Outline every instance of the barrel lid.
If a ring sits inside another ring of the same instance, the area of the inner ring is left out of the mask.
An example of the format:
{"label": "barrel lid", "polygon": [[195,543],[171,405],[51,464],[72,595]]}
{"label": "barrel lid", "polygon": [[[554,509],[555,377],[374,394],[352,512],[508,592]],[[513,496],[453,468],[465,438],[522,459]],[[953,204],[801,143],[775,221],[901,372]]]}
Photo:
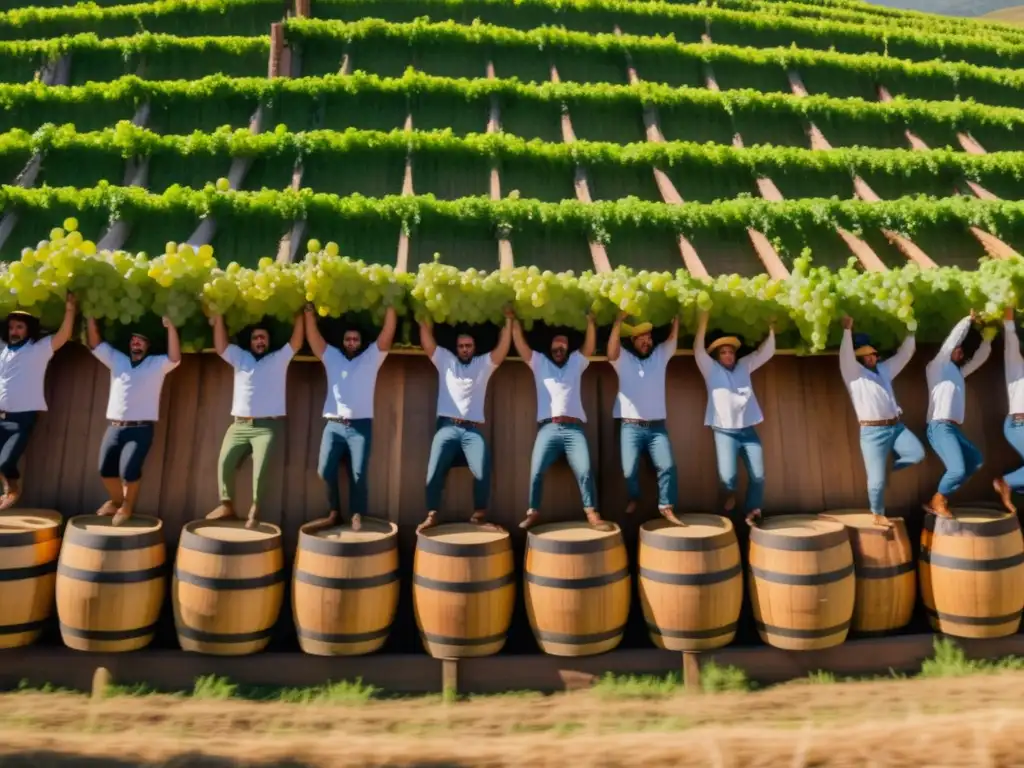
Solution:
{"label": "barrel lid", "polygon": [[113,526],[111,516],[87,515],[79,515],[69,519],[65,532],[65,543],[98,550],[128,550],[145,548],[163,543],[163,522],[154,516],[134,515],[119,526]]}
{"label": "barrel lid", "polygon": [[699,550],[703,551],[717,549],[736,542],[733,524],[726,518],[718,515],[698,513],[680,515],[679,519],[685,525],[677,525],[663,518],[647,521],[641,526],[640,539],[643,544],[658,549],[664,549],[676,551],[689,550]]}
{"label": "barrel lid", "polygon": [[968,507],[964,506],[951,508],[952,519],[930,514],[924,515],[923,526],[926,531],[931,531],[938,535],[976,535],[990,537],[1000,536],[1020,530],[1020,524],[1016,515],[1011,515],[1001,509],[976,506]]}
{"label": "barrel lid", "polygon": [[54,510],[44,509],[18,509],[0,511],[0,547],[22,546],[57,538],[62,520],[60,513]]}
{"label": "barrel lid", "polygon": [[[862,509],[846,509],[844,510],[831,510],[820,514],[823,519],[835,521],[847,527],[858,529],[858,532],[864,531],[875,532],[883,534],[888,530],[875,524],[875,516],[870,510]],[[897,526],[904,524],[904,518],[892,516],[888,518]]]}
{"label": "barrel lid", "polygon": [[353,530],[350,524],[337,525],[329,528],[317,528],[315,522],[303,525],[300,530],[303,535],[322,539],[339,541],[349,543],[372,542],[392,537],[397,535],[398,527],[394,522],[382,521],[363,518],[359,531]]}
{"label": "barrel lid", "polygon": [[270,523],[259,522],[256,527],[250,529],[245,527],[245,522],[241,520],[200,520],[187,523],[183,530],[195,536],[219,541],[240,543],[257,541],[280,536],[281,532],[280,528]]}
{"label": "barrel lid", "polygon": [[954,518],[963,523],[985,523],[999,521],[1009,518],[1010,516],[1004,509],[998,508],[992,508],[981,506],[974,506],[968,507],[964,506],[962,507],[952,507],[950,510]]}
{"label": "barrel lid", "polygon": [[583,521],[568,521],[542,525],[528,532],[528,548],[534,551],[556,554],[585,554],[607,550],[622,545],[621,528],[609,522],[610,530],[597,529]]}
{"label": "barrel lid", "polygon": [[826,519],[818,515],[784,515],[767,518],[751,529],[750,539],[752,543],[775,549],[796,550],[819,550],[849,542],[848,534],[845,526],[833,520]]}
{"label": "barrel lid", "polygon": [[454,557],[467,557],[486,556],[510,550],[510,536],[508,532],[471,523],[456,523],[436,526],[420,532],[417,537],[417,552],[421,552]]}

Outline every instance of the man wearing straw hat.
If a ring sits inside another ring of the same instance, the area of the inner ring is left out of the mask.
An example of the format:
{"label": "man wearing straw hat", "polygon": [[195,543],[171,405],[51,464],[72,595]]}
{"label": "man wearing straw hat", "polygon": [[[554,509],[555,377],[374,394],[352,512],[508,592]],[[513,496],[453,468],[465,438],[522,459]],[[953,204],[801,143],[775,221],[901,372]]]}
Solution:
{"label": "man wearing straw hat", "polygon": [[[640,457],[646,452],[656,472],[658,489],[658,507],[661,515],[675,524],[682,524],[675,514],[678,491],[677,469],[666,425],[667,416],[665,386],[667,367],[677,348],[679,319],[674,317],[668,338],[656,346],[653,342],[651,322],[631,326],[624,323],[625,313],[615,319],[607,345],[607,358],[617,374],[619,384],[612,417],[620,420],[620,456],[628,494],[627,515],[634,512],[640,497]],[[624,334],[630,338],[628,349],[619,340]]]}
{"label": "man wearing straw hat", "polygon": [[708,398],[705,414],[705,425],[711,427],[714,437],[719,480],[727,495],[723,509],[730,514],[737,504],[735,494],[738,477],[738,463],[741,457],[747,472],[747,490],[745,502],[746,524],[753,526],[760,521],[765,479],[762,444],[755,428],[764,418],[752,386],[751,374],[770,360],[775,352],[774,327],[770,327],[768,336],[755,351],[741,357],[737,356],[743,342],[735,335],[720,335],[705,346],[708,321],[708,314],[702,311],[694,344],[695,361],[706,383]]}
{"label": "man wearing straw hat", "polygon": [[913,334],[908,335],[895,354],[881,363],[877,351],[866,336],[859,334],[854,341],[852,318],[845,316],[842,321],[844,331],[839,353],[840,369],[860,425],[860,443],[867,476],[868,499],[875,524],[884,528],[891,528],[893,523],[886,518],[884,495],[887,483],[887,465],[890,452],[895,452],[894,472],[921,462],[925,457],[925,451],[920,441],[901,421],[902,410],[897,403],[891,382],[907,365],[914,354],[916,343]]}
{"label": "man wearing straw hat", "polygon": [[36,422],[38,412],[47,410],[44,385],[46,371],[51,358],[70,338],[74,327],[77,305],[73,294],[67,293],[64,318],[59,330],[48,338],[40,338],[40,321],[28,312],[17,310],[10,312],[3,324],[4,336],[0,357],[0,480],[3,486],[3,494],[0,498],[0,510],[7,509],[15,505],[21,496],[22,486],[18,465]]}
{"label": "man wearing straw hat", "polygon": [[100,475],[109,497],[96,513],[102,516],[113,516],[112,524],[117,526],[131,518],[138,498],[144,461],[151,447],[158,417],[162,387],[166,375],[181,363],[180,336],[168,317],[161,319],[167,333],[167,354],[150,354],[151,340],[141,329],[135,329],[130,338],[128,356],[103,340],[95,319],[90,317],[87,321],[87,339],[94,356],[110,370],[110,390],[106,415],[109,423],[101,444],[99,467]]}
{"label": "man wearing straw hat", "polygon": [[210,318],[214,333],[214,347],[219,356],[234,369],[232,419],[223,439],[218,463],[218,477],[220,504],[206,516],[209,520],[232,519],[237,517],[233,502],[236,470],[247,455],[252,454],[252,479],[253,497],[246,521],[246,528],[254,528],[258,522],[260,508],[266,491],[267,472],[275,446],[283,430],[286,411],[287,370],[291,361],[304,342],[304,319],[301,313],[296,315],[289,343],[271,352],[270,324],[266,319],[243,330],[239,335],[236,344],[231,344],[223,317],[216,315]]}
{"label": "man wearing straw hat", "polygon": [[929,503],[924,506],[925,510],[942,517],[953,517],[948,507],[948,497],[959,489],[982,465],[983,455],[963,434],[961,428],[965,415],[965,378],[981,367],[991,354],[991,342],[983,338],[969,361],[965,353],[965,342],[976,343],[977,330],[969,337],[973,324],[977,323],[977,314],[972,310],[970,314],[957,323],[945,340],[935,358],[927,364],[926,374],[929,391],[929,401],[926,433],[928,441],[943,463],[946,471],[940,480],[937,491]]}
{"label": "man wearing straw hat", "polygon": [[[1024,459],[1024,358],[1021,353],[1015,319],[1015,311],[1013,307],[1007,307],[1004,316],[1004,368],[1008,399],[1008,414],[1004,424],[1004,435],[1006,439],[1019,455]],[[1010,514],[1016,514],[1017,510],[1012,499],[1012,492],[1024,492],[1024,466],[992,481],[994,488],[1004,506]]]}
{"label": "man wearing straw hat", "polygon": [[536,389],[538,430],[532,451],[529,508],[519,528],[528,529],[538,521],[545,472],[561,457],[565,457],[577,481],[586,518],[593,527],[606,527],[596,509],[596,493],[586,434],[583,429],[586,419],[581,399],[581,379],[596,348],[596,329],[593,317],[588,315],[586,335],[579,349],[569,353],[569,335],[558,328],[551,341],[549,354],[535,352],[530,346],[517,319],[512,320],[512,339],[519,356],[531,368]]}

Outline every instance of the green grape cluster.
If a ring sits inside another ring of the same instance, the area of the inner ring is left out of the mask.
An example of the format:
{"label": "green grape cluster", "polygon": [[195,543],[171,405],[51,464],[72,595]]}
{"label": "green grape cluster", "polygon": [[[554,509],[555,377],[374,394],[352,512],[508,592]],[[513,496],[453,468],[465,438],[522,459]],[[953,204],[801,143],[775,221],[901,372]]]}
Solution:
{"label": "green grape cluster", "polygon": [[915,285],[921,270],[914,264],[908,264],[904,269],[881,272],[869,272],[856,269],[855,262],[852,258],[850,263],[836,272],[833,278],[833,288],[840,311],[855,318],[857,330],[868,334],[876,345],[888,348],[898,345],[908,333],[917,333],[918,323],[914,313]]}
{"label": "green grape cluster", "polygon": [[270,317],[289,324],[305,304],[306,290],[301,265],[279,263],[268,257],[260,258],[256,269],[242,267],[235,262],[230,263],[226,270],[212,269],[203,287],[202,294],[204,302],[211,313],[223,315],[229,331],[233,333],[266,317]]}
{"label": "green grape cluster", "polygon": [[362,261],[340,256],[337,244],[329,241],[322,250],[319,241],[311,240],[306,258],[301,264],[305,300],[314,304],[320,317],[339,317],[343,314],[353,312],[369,312],[376,325],[382,323],[386,308],[393,306],[399,314],[404,313],[406,296],[414,280],[412,275],[396,273],[392,266],[376,264],[368,265]]}
{"label": "green grape cluster", "polygon": [[830,344],[830,333],[835,329],[837,344],[839,332],[834,322],[838,313],[836,298],[833,291],[833,275],[826,267],[813,265],[809,254],[806,250],[795,260],[789,278],[782,283],[776,297],[780,305],[788,311],[789,320],[795,325],[799,335],[794,347],[799,351],[813,353],[824,349]]}
{"label": "green grape cluster", "polygon": [[531,328],[534,322],[542,322],[548,325],[572,327],[581,330],[585,329],[587,315],[592,309],[593,299],[584,286],[586,281],[593,276],[588,271],[578,279],[572,271],[556,273],[549,270],[542,271],[535,266],[517,268],[500,273],[501,280],[513,291],[514,310],[526,329]]}
{"label": "green grape cluster", "polygon": [[684,285],[669,272],[652,272],[644,270],[635,273],[627,267],[621,266],[610,272],[600,273],[584,273],[580,280],[582,289],[592,297],[592,310],[599,325],[609,324],[621,313],[626,313],[632,323],[649,322],[655,325],[665,325],[680,314],[680,295]]}
{"label": "green grape cluster", "polygon": [[420,265],[411,290],[412,305],[417,321],[429,319],[436,323],[502,323],[505,307],[513,304],[515,294],[513,286],[498,272],[479,271],[473,268],[463,271],[452,266],[441,264],[436,255],[433,262]]}

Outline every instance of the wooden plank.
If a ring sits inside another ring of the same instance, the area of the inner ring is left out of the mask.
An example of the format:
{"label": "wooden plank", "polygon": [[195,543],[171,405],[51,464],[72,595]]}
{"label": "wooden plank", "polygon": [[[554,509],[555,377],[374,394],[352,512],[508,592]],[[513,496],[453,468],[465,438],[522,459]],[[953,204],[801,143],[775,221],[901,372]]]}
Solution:
{"label": "wooden plank", "polygon": [[[97,247],[98,251],[108,250],[112,251],[121,249],[132,231],[130,223],[123,219],[119,218],[112,222],[98,242]],[[144,189],[148,187],[148,178],[150,163],[150,156],[130,158],[126,163],[124,182],[125,186],[137,186]],[[138,127],[146,127],[151,113],[151,103],[147,100],[140,105],[132,119],[132,124]],[[140,71],[144,68],[145,61],[140,62]]]}
{"label": "wooden plank", "polygon": [[[499,269],[504,270],[512,269],[514,265],[514,255],[511,242],[508,238],[499,234],[498,241]],[[496,94],[491,94],[488,119],[486,130],[488,134],[500,132],[501,126],[500,100]],[[501,200],[501,182],[499,161],[495,160],[491,166],[489,174],[489,191],[490,199],[496,201]],[[496,76],[493,60],[488,59],[485,66],[485,72],[487,80],[493,80]]]}

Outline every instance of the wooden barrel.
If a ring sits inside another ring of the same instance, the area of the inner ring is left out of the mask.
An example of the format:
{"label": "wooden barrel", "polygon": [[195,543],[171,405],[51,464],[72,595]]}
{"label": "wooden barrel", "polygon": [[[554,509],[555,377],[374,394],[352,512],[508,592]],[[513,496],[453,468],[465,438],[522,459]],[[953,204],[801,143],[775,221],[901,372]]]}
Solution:
{"label": "wooden barrel", "polygon": [[916,570],[910,541],[903,518],[890,518],[894,526],[890,532],[874,524],[872,513],[868,510],[840,510],[824,513],[821,517],[841,523],[846,527],[853,554],[856,585],[856,596],[851,631],[860,634],[882,634],[905,626],[911,620],[916,598]]}
{"label": "wooden barrel", "polygon": [[207,521],[201,520],[187,523],[182,530],[174,572],[172,598],[178,640],[183,650],[215,655],[245,655],[263,650],[268,643],[281,609],[285,585],[281,532],[277,526],[261,522],[255,529],[246,529],[243,522],[234,520]]}
{"label": "wooden barrel", "polygon": [[292,585],[292,610],[300,646],[305,653],[327,656],[367,654],[379,649],[386,640],[396,612],[399,590],[397,535],[398,527],[393,523],[364,518],[361,530],[355,531],[347,525],[316,531],[314,523],[301,527]]}
{"label": "wooden barrel", "polygon": [[437,526],[418,534],[414,563],[413,597],[416,620],[425,649],[434,658],[458,658],[493,655],[504,646],[515,600],[515,576],[510,536],[507,532],[482,529],[477,525],[466,523]]}
{"label": "wooden barrel", "polygon": [[768,644],[786,650],[813,650],[836,646],[845,641],[851,622],[855,599],[855,585],[853,557],[846,528],[839,523],[812,515],[786,515],[767,519],[751,530],[749,554],[750,573],[749,587],[756,626],[761,637]]}
{"label": "wooden barrel", "polygon": [[676,651],[698,651],[722,647],[734,640],[743,597],[743,577],[739,546],[732,523],[724,517],[706,514],[688,514],[681,518],[687,525],[679,526],[662,519],[650,521],[641,526],[639,548],[639,591],[645,619],[652,642],[659,648]]}
{"label": "wooden barrel", "polygon": [[993,509],[953,508],[954,519],[945,519],[929,514],[924,517],[919,565],[922,598],[933,629],[947,635],[969,638],[992,638],[1012,635],[1018,631],[1024,606],[1024,543],[1018,518]]}
{"label": "wooden barrel", "polygon": [[68,521],[60,554],[56,582],[56,603],[61,635],[66,646],[75,650],[99,652],[124,652],[144,648],[152,641],[166,592],[166,554],[162,523],[158,518],[138,515],[116,527],[111,524],[111,518],[83,514]]}
{"label": "wooden barrel", "polygon": [[566,522],[541,526],[528,533],[524,582],[528,619],[538,644],[545,653],[560,656],[581,656],[598,654],[615,648],[621,640],[629,612],[631,585],[626,551],[618,525],[607,531],[596,530],[584,522]]}
{"label": "wooden barrel", "polygon": [[37,509],[14,509],[0,512],[0,607],[0,649],[24,646],[34,642],[39,636],[46,621],[52,614],[54,605],[55,581],[58,554],[61,543],[62,516],[57,511]]}

